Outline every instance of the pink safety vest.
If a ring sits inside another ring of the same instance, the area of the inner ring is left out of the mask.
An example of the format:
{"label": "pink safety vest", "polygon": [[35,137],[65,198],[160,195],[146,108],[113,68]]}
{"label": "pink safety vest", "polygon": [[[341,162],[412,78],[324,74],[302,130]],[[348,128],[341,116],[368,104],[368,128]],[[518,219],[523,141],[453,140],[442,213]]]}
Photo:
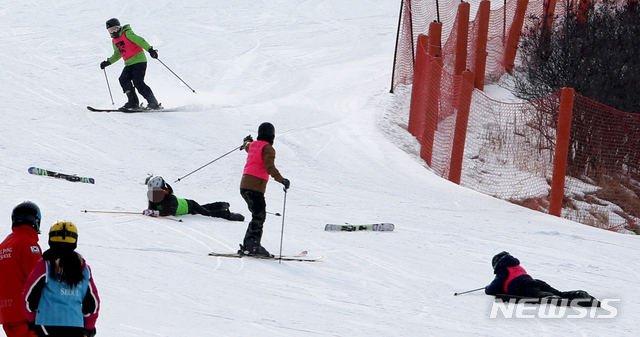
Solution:
{"label": "pink safety vest", "polygon": [[507,289],[510,282],[517,277],[523,275],[527,274],[524,268],[519,265],[516,266],[508,267],[507,268],[509,272],[509,275],[503,286],[505,293],[508,293]]}
{"label": "pink safety vest", "polygon": [[122,33],[119,38],[113,39],[113,43],[115,44],[118,49],[121,56],[125,61],[132,57],[136,55],[143,50],[140,46],[129,40],[126,36],[126,32]]}
{"label": "pink safety vest", "polygon": [[253,142],[249,145],[247,161],[244,169],[243,174],[248,174],[260,178],[264,180],[269,180],[269,175],[265,168],[263,154],[263,148],[270,143],[264,141],[258,140]]}

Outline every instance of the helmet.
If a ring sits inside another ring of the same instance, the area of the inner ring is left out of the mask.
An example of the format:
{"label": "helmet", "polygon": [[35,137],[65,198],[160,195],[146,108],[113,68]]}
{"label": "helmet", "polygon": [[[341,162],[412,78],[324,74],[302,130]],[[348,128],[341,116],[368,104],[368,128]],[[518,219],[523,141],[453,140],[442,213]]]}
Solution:
{"label": "helmet", "polygon": [[275,135],[275,128],[272,124],[268,122],[264,122],[259,126],[257,139],[259,140],[266,141],[271,144],[273,144],[273,142]]}
{"label": "helmet", "polygon": [[106,27],[111,37],[115,39],[119,37],[120,37],[120,30],[121,32],[120,24],[119,20],[115,18],[111,18],[113,19],[109,19],[106,23]]}
{"label": "helmet", "polygon": [[116,18],[112,18],[106,21],[106,28],[108,29],[112,27],[117,27],[121,26],[120,23],[120,21]]}
{"label": "helmet", "polygon": [[492,266],[495,270],[495,268],[500,259],[507,255],[510,255],[509,252],[503,251],[495,255],[492,259]]}
{"label": "helmet", "polygon": [[149,189],[150,190],[154,188],[166,189],[166,184],[162,177],[160,176],[156,176],[148,180],[147,185]]}
{"label": "helmet", "polygon": [[18,226],[24,224],[28,225],[35,229],[38,234],[40,233],[40,229],[41,213],[39,207],[34,203],[30,201],[24,201],[14,207],[12,213],[11,217],[12,221],[12,227]]}
{"label": "helmet", "polygon": [[54,243],[62,243],[73,244],[75,250],[75,245],[77,244],[78,234],[77,228],[72,222],[64,220],[60,220],[53,224],[49,232],[49,244]]}

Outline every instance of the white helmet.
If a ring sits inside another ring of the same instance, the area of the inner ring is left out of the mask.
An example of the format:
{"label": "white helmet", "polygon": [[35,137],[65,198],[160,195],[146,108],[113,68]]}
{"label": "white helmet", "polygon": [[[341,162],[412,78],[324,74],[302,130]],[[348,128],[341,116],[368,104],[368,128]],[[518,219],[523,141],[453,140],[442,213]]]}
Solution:
{"label": "white helmet", "polygon": [[165,182],[162,177],[158,176],[155,176],[148,181],[147,185],[149,189],[155,188],[166,189],[166,185]]}

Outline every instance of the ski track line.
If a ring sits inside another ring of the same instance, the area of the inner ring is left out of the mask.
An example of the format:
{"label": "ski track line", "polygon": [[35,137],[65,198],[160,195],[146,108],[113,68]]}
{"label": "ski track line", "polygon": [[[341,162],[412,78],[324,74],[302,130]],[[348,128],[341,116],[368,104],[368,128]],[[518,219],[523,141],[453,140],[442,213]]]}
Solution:
{"label": "ski track line", "polygon": [[[170,226],[163,224],[157,223],[160,225],[166,228],[183,235],[184,236],[200,244],[206,248],[209,249],[209,247],[207,244],[191,235],[187,234],[186,232],[182,231]],[[181,223],[184,224],[184,223],[185,222]]]}
{"label": "ski track line", "polygon": [[[276,334],[282,336],[290,335],[291,332],[293,335],[297,335],[299,333],[304,333],[304,336],[311,336],[311,334],[321,336],[327,336],[327,332],[321,331],[322,332],[311,331],[307,329],[302,329],[298,328],[288,327],[282,324],[278,324],[277,325],[278,321],[272,320],[264,320],[264,319],[258,322],[252,322],[250,323],[256,327],[254,331],[258,331],[259,329],[268,331]],[[331,334],[334,336],[339,336],[341,335]]]}
{"label": "ski track line", "polygon": [[[213,237],[198,230],[189,227],[188,229],[193,231],[202,236],[212,240],[213,241],[225,247],[226,249],[233,250],[233,248],[232,247]],[[209,251],[214,251],[214,249],[212,247],[206,246]]]}

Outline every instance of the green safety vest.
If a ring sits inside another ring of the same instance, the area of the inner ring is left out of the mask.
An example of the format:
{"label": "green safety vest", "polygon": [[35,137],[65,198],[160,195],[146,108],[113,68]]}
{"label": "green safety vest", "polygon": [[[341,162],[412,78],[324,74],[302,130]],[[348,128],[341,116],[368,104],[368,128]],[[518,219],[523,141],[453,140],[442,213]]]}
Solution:
{"label": "green safety vest", "polygon": [[[178,216],[178,215],[182,215],[189,214],[189,209],[187,200],[180,198],[176,197],[178,204],[175,215]],[[162,206],[158,205],[157,208],[158,210],[162,211]],[[176,196],[173,194],[172,194],[172,195]]]}

